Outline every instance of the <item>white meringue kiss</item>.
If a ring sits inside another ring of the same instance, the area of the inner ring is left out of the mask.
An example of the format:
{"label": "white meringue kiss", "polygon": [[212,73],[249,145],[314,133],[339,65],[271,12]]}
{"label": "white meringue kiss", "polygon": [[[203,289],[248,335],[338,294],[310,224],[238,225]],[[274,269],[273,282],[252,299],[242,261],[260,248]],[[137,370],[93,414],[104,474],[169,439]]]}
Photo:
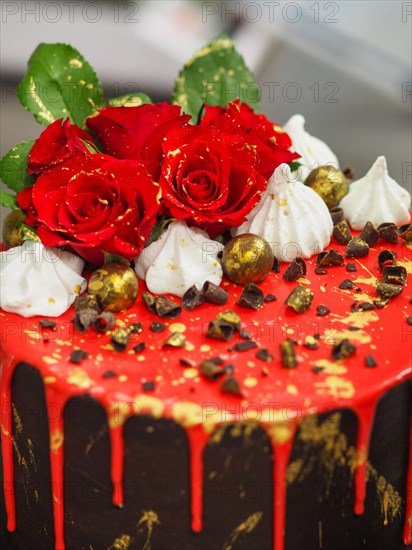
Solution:
{"label": "white meringue kiss", "polygon": [[386,222],[390,222],[400,225],[408,223],[410,219],[411,194],[389,176],[385,156],[379,156],[365,176],[350,185],[349,193],[342,199],[339,205],[344,210],[344,215],[354,230],[361,230],[368,220],[377,225]]}
{"label": "white meringue kiss", "polygon": [[313,136],[306,131],[304,127],[305,123],[305,119],[301,114],[296,114],[291,117],[284,126],[284,129],[288,134],[292,140],[294,151],[301,155],[301,159],[297,159],[302,165],[297,172],[297,178],[304,182],[311,171],[323,165],[331,165],[339,170],[339,163],[337,158],[328,145],[321,140]]}
{"label": "white meringue kiss", "polygon": [[184,221],[177,220],[172,222],[158,240],[143,249],[136,263],[136,273],[141,279],[145,279],[148,289],[155,294],[163,294],[170,293],[180,297],[194,284],[200,289],[206,280],[208,280],[219,286],[222,278],[222,269],[220,263],[217,259],[217,254],[224,248],[221,244],[210,239],[206,232],[197,228],[189,228]]}
{"label": "white meringue kiss", "polygon": [[248,233],[258,234],[267,240],[271,246],[274,254],[281,261],[291,261],[297,257],[307,258],[322,251],[329,244],[333,226],[332,220],[326,205],[316,192],[293,178],[288,164],[282,164],[275,171],[269,180],[268,187],[264,193],[260,202],[248,215],[248,220],[239,227],[231,231],[233,235]]}
{"label": "white meringue kiss", "polygon": [[86,280],[80,276],[84,266],[84,261],[74,254],[58,249],[49,248],[38,242],[26,241],[23,245],[1,252],[0,263],[1,288],[0,297],[0,307],[6,311],[16,313],[24,317],[39,315],[50,317],[56,317],[62,314],[68,309],[75,299],[86,287]]}

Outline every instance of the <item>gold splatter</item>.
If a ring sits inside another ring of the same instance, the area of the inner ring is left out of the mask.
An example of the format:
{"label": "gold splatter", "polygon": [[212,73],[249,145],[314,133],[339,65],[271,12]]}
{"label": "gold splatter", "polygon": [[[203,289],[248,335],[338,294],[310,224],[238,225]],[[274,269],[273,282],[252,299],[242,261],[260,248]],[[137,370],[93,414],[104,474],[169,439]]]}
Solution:
{"label": "gold splatter", "polygon": [[332,375],[339,375],[347,373],[347,367],[342,364],[337,362],[333,362],[327,359],[318,359],[309,363],[317,367],[322,367],[322,373]]}
{"label": "gold splatter", "polygon": [[189,379],[196,378],[197,375],[198,377],[199,371],[195,368],[186,368],[184,371],[183,375],[184,377]]}
{"label": "gold splatter", "polygon": [[170,332],[177,332],[181,333],[185,332],[187,328],[185,324],[177,322],[172,324],[169,327]]}
{"label": "gold splatter", "polygon": [[149,511],[144,511],[142,516],[139,520],[136,526],[138,532],[147,529],[147,533],[146,540],[141,550],[152,550],[152,544],[151,540],[153,532],[154,526],[160,524],[158,516],[153,510],[147,510]]}
{"label": "gold splatter", "polygon": [[258,382],[256,378],[252,377],[246,377],[243,382],[244,386],[251,388],[256,386]]}
{"label": "gold splatter", "polygon": [[200,351],[203,352],[207,352],[211,350],[211,346],[207,344],[203,344],[202,346],[201,344]]}
{"label": "gold splatter", "polygon": [[64,435],[63,434],[59,429],[56,429],[50,433],[50,448],[52,452],[55,452],[60,449],[63,444],[64,439]]}
{"label": "gold splatter", "polygon": [[43,380],[44,384],[51,384],[55,382],[56,382],[56,377],[52,376],[46,376]]}
{"label": "gold splatter", "polygon": [[291,394],[294,395],[298,395],[298,389],[295,385],[291,384],[288,384],[286,387],[286,391]]}
{"label": "gold splatter", "polygon": [[12,404],[13,417],[15,424],[16,433],[19,434],[21,434],[23,430],[23,425],[20,417],[16,408],[14,404]]}
{"label": "gold splatter", "polygon": [[72,384],[76,386],[80,389],[89,389],[93,384],[94,386],[94,381],[89,377],[86,371],[78,367],[77,367],[72,370],[70,374],[67,378],[67,383]]}
{"label": "gold splatter", "polygon": [[83,62],[78,59],[74,58],[70,60],[69,59],[69,64],[71,68],[75,68],[79,69],[83,67]]}
{"label": "gold splatter", "polygon": [[58,362],[58,360],[57,360],[52,357],[47,356],[43,356],[42,359],[42,360],[44,363],[52,365],[53,364],[57,364]]}
{"label": "gold splatter", "polygon": [[132,542],[133,540],[131,536],[126,534],[122,534],[120,537],[116,538],[112,544],[108,549],[109,550],[127,550]]}
{"label": "gold splatter", "polygon": [[332,375],[333,376],[328,376],[325,380],[314,384],[316,388],[316,392],[319,394],[327,394],[337,399],[340,398],[349,399],[353,397],[355,393],[355,389],[352,382],[348,380]]}
{"label": "gold splatter", "polygon": [[240,537],[245,534],[250,534],[256,527],[259,523],[263,515],[263,512],[256,512],[250,515],[247,519],[234,529],[227,540],[223,545],[222,550],[233,550],[233,545],[238,539]]}

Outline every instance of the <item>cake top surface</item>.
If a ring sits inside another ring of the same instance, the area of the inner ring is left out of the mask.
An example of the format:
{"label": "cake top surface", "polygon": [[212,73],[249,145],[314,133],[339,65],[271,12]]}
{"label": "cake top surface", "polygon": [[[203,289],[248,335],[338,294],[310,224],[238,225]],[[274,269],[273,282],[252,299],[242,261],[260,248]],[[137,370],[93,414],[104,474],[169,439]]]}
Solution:
{"label": "cake top surface", "polygon": [[[296,282],[287,282],[281,277],[287,266],[282,264],[280,273],[271,273],[260,286],[265,295],[275,295],[277,300],[267,301],[259,311],[236,305],[243,288],[225,280],[222,284],[229,292],[229,302],[222,306],[204,304],[191,311],[184,311],[176,319],[162,319],[147,309],[139,295],[134,307],[117,316],[116,326],[106,333],[97,333],[93,327],[82,333],[77,332],[72,321],[75,314],[73,308],[57,319],[54,329],[40,326],[41,317],[25,319],[11,313],[1,312],[3,331],[2,353],[16,362],[25,360],[39,369],[46,385],[67,397],[88,393],[109,407],[121,409],[127,415],[131,412],[170,417],[185,424],[247,420],[275,421],[279,411],[289,410],[292,419],[312,410],[319,412],[341,407],[349,407],[409,376],[412,371],[410,348],[412,306],[409,291],[412,269],[410,244],[383,244],[372,247],[366,258],[345,261],[356,265],[356,272],[349,272],[345,266],[328,267],[325,274],[316,274],[316,258],[307,261],[307,273]],[[408,284],[403,293],[381,308],[372,306],[377,298],[376,285],[382,275],[378,266],[378,255],[383,250],[397,251],[397,264],[407,269]],[[227,309],[237,313],[241,320],[241,333],[237,332],[228,342],[207,337],[208,324]],[[286,298],[297,285],[309,288],[314,292],[314,299],[308,311],[298,314],[285,304]],[[133,323],[142,323],[142,333],[133,333],[125,351],[115,351],[110,338],[115,328],[129,326]],[[295,341],[296,368],[283,367],[279,345],[287,339]],[[332,352],[342,340],[347,340],[357,348],[350,357],[333,359]],[[177,333],[186,337],[182,348],[166,344],[170,336]],[[233,378],[238,382],[240,395],[231,393],[233,385],[224,391],[225,381]],[[77,363],[73,363],[72,352],[77,349],[85,351],[88,355]],[[203,361],[215,361],[216,371],[205,368],[199,368]],[[319,305],[329,309],[326,315],[319,315]],[[129,412],[125,404],[133,404],[138,409]],[[354,303],[371,305],[359,310]],[[144,291],[144,283],[140,283],[140,293]]]}

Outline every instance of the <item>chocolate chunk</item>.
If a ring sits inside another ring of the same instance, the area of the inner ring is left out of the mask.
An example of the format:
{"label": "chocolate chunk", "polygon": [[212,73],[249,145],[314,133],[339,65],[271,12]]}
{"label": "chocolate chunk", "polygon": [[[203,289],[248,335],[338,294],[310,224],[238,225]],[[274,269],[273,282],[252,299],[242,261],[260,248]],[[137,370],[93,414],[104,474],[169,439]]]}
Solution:
{"label": "chocolate chunk", "polygon": [[412,224],[407,224],[398,228],[398,235],[403,239],[408,242],[412,241]]}
{"label": "chocolate chunk", "polygon": [[408,316],[407,319],[407,323],[408,325],[412,325],[412,316]]}
{"label": "chocolate chunk", "polygon": [[204,361],[199,364],[199,369],[202,375],[211,380],[215,381],[224,374],[224,369],[220,366],[216,365],[213,361]]}
{"label": "chocolate chunk", "polygon": [[212,338],[221,340],[228,341],[233,337],[235,329],[234,329],[233,325],[222,320],[214,320],[209,323],[207,332],[206,336]]}
{"label": "chocolate chunk", "polygon": [[369,247],[367,243],[358,237],[353,237],[350,242],[349,242],[345,251],[345,256],[351,258],[363,257],[369,255]]}
{"label": "chocolate chunk", "polygon": [[70,362],[76,364],[80,364],[84,359],[88,357],[89,354],[85,351],[80,349],[79,349],[72,351],[72,352],[69,359]]}
{"label": "chocolate chunk", "polygon": [[365,366],[370,368],[378,366],[376,361],[372,355],[366,355],[365,358]]}
{"label": "chocolate chunk", "polygon": [[373,304],[378,308],[380,309],[384,307],[388,304],[389,300],[390,299],[375,299],[377,300],[373,300]]}
{"label": "chocolate chunk", "polygon": [[199,290],[195,285],[193,285],[187,289],[182,298],[182,304],[183,308],[190,311],[194,309],[203,304],[205,300],[205,296],[203,291]]}
{"label": "chocolate chunk", "polygon": [[143,330],[143,324],[140,322],[136,323],[134,323],[130,324],[128,328],[129,328],[130,332],[134,334],[141,334]]}
{"label": "chocolate chunk", "polygon": [[163,347],[184,347],[186,343],[186,337],[183,333],[179,332],[172,332],[165,342],[163,343]]}
{"label": "chocolate chunk", "polygon": [[393,223],[383,223],[379,225],[377,229],[380,236],[381,237],[388,242],[394,244],[396,244],[398,240],[398,233],[396,225]]}
{"label": "chocolate chunk", "polygon": [[230,310],[227,310],[227,311],[219,313],[216,318],[216,321],[226,323],[232,326],[234,330],[239,331],[240,331],[241,321],[241,320],[238,314]]}
{"label": "chocolate chunk", "polygon": [[396,265],[397,266],[391,265],[387,265],[383,267],[382,278],[382,282],[391,284],[395,284],[404,286],[406,284],[407,274],[405,267]]}
{"label": "chocolate chunk", "polygon": [[359,327],[355,326],[351,325],[353,326],[349,326],[348,330],[351,331],[359,331],[360,329]]}
{"label": "chocolate chunk", "polygon": [[310,337],[303,343],[304,347],[311,350],[315,350],[319,348],[319,345],[317,341],[316,340],[312,340]]}
{"label": "chocolate chunk", "polygon": [[116,317],[115,317],[114,313],[108,311],[102,313],[98,315],[94,322],[94,326],[97,332],[103,333],[111,329],[114,325],[116,321]]}
{"label": "chocolate chunk", "polygon": [[265,348],[260,348],[256,353],[256,357],[263,361],[269,362],[273,361],[274,357],[269,351],[269,350]]}
{"label": "chocolate chunk", "polygon": [[155,321],[150,325],[149,329],[154,333],[159,333],[163,332],[166,328],[166,325],[160,322],[156,321]]}
{"label": "chocolate chunk", "polygon": [[114,331],[111,337],[111,342],[113,346],[116,351],[121,352],[126,349],[130,339],[130,331],[125,328],[118,328],[114,330]]}
{"label": "chocolate chunk", "polygon": [[334,225],[336,225],[340,223],[340,222],[344,220],[344,213],[342,208],[340,207],[334,207],[330,210],[330,214]]}
{"label": "chocolate chunk", "polygon": [[320,366],[316,366],[312,368],[312,372],[316,374],[317,374],[321,373],[324,369],[324,367]]}
{"label": "chocolate chunk", "polygon": [[280,264],[279,260],[275,257],[274,258],[272,269],[273,272],[278,273],[280,272]]}
{"label": "chocolate chunk", "polygon": [[339,288],[342,289],[352,289],[356,286],[355,285],[350,279],[345,279],[341,284],[340,282]]}
{"label": "chocolate chunk", "polygon": [[295,352],[294,342],[288,339],[280,344],[280,349],[282,364],[284,368],[293,368],[297,366],[297,360]]}
{"label": "chocolate chunk", "polygon": [[375,227],[370,221],[367,221],[367,222],[361,232],[359,238],[366,242],[367,243],[369,247],[373,247],[376,243],[380,236],[379,232]]}
{"label": "chocolate chunk", "polygon": [[265,302],[270,302],[278,300],[276,299],[278,298],[274,295],[269,293],[269,294],[266,295],[264,299]]}
{"label": "chocolate chunk", "polygon": [[347,339],[343,339],[339,344],[335,345],[332,349],[332,356],[334,360],[344,359],[349,357],[356,352],[356,347]]}
{"label": "chocolate chunk", "polygon": [[147,308],[153,313],[156,313],[155,304],[155,297],[151,294],[146,291],[142,293],[142,299]]}
{"label": "chocolate chunk", "polygon": [[221,357],[217,356],[215,357],[209,358],[208,360],[213,362],[218,365],[222,365],[224,364],[224,360]]}
{"label": "chocolate chunk", "polygon": [[87,293],[77,297],[74,302],[74,306],[76,313],[85,309],[93,309],[100,312],[100,307],[98,303],[96,295]]}
{"label": "chocolate chunk", "polygon": [[143,342],[141,342],[137,344],[133,347],[133,349],[135,352],[136,353],[140,353],[146,348],[146,344]]}
{"label": "chocolate chunk", "polygon": [[357,267],[354,263],[350,263],[350,262],[346,264],[346,270],[349,272],[355,272],[357,271]]}
{"label": "chocolate chunk", "polygon": [[163,296],[157,296],[155,300],[154,307],[156,312],[158,316],[162,318],[173,319],[177,317],[181,314],[182,308],[176,303]]}
{"label": "chocolate chunk", "polygon": [[196,363],[192,360],[185,358],[180,358],[179,362],[181,363],[179,364],[185,367],[195,367]]}
{"label": "chocolate chunk", "polygon": [[308,310],[313,300],[314,294],[310,289],[299,285],[293,290],[286,300],[286,305],[292,308],[296,313],[302,313]]}
{"label": "chocolate chunk", "polygon": [[102,374],[102,378],[112,378],[117,377],[117,373],[111,370],[107,370]]}
{"label": "chocolate chunk", "polygon": [[378,264],[380,271],[383,271],[383,268],[386,263],[390,263],[391,264],[396,263],[396,261],[397,253],[389,250],[384,250],[379,253],[378,258]]}
{"label": "chocolate chunk", "polygon": [[206,302],[216,305],[223,305],[227,303],[229,297],[229,293],[224,289],[220,287],[209,281],[206,281],[203,286],[203,291]]}
{"label": "chocolate chunk", "polygon": [[89,328],[93,325],[98,315],[99,314],[97,310],[92,309],[88,309],[80,310],[76,315],[74,319],[74,324],[78,332],[83,332]]}
{"label": "chocolate chunk", "polygon": [[345,176],[349,182],[353,181],[355,176],[352,168],[350,167],[345,167],[343,171],[343,172]]}
{"label": "chocolate chunk", "polygon": [[368,311],[372,310],[376,308],[376,305],[369,302],[360,302],[358,306],[360,310],[364,311]]}
{"label": "chocolate chunk", "polygon": [[237,301],[237,305],[251,309],[258,310],[262,308],[264,303],[264,295],[262,291],[258,286],[253,283],[248,283],[244,288],[240,297]]}
{"label": "chocolate chunk", "polygon": [[338,243],[344,245],[348,244],[351,239],[352,239],[352,235],[349,227],[346,221],[342,220],[333,227],[333,236]]}
{"label": "chocolate chunk", "polygon": [[229,363],[230,364],[225,365],[223,368],[225,374],[228,375],[232,374],[235,370],[235,369],[234,365]]}
{"label": "chocolate chunk", "polygon": [[242,396],[243,395],[241,390],[240,387],[239,383],[235,377],[231,376],[230,377],[223,381],[220,387],[220,389],[223,393],[227,393],[235,395]]}
{"label": "chocolate chunk", "polygon": [[327,274],[327,270],[319,267],[316,267],[315,269],[315,273],[319,275],[322,275]]}
{"label": "chocolate chunk", "polygon": [[143,391],[148,391],[146,392],[154,391],[156,386],[155,381],[146,381],[142,383],[142,387]]}
{"label": "chocolate chunk", "polygon": [[307,273],[306,262],[301,258],[295,258],[290,264],[284,273],[283,278],[287,281],[295,281]]}
{"label": "chocolate chunk", "polygon": [[403,287],[397,284],[379,283],[377,284],[376,290],[380,297],[384,299],[385,300],[389,300],[396,297],[402,293]]}
{"label": "chocolate chunk", "polygon": [[239,342],[233,345],[230,349],[230,351],[235,351],[244,352],[257,347],[257,343],[251,340],[244,340],[246,341]]}
{"label": "chocolate chunk", "polygon": [[344,257],[334,249],[330,249],[332,250],[321,252],[317,257],[317,265],[321,267],[326,267],[339,266],[344,265]]}
{"label": "chocolate chunk", "polygon": [[57,327],[56,322],[52,321],[48,319],[43,319],[39,321],[40,327],[44,329],[49,329],[55,331]]}
{"label": "chocolate chunk", "polygon": [[251,337],[251,333],[247,331],[240,330],[239,333],[239,337],[243,339],[250,339]]}
{"label": "chocolate chunk", "polygon": [[327,307],[322,305],[319,305],[317,308],[317,313],[316,311],[317,316],[321,316],[321,317],[325,316],[330,312],[330,308]]}

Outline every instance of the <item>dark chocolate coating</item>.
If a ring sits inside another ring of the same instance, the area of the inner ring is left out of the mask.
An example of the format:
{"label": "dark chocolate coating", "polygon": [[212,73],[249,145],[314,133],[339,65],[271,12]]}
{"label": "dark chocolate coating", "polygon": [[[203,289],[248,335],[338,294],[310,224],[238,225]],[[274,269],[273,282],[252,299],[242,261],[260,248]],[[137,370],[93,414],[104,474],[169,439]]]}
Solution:
{"label": "dark chocolate coating", "polygon": [[[131,550],[142,550],[147,540],[147,526],[136,526],[145,511],[154,510],[161,524],[154,525],[151,540],[151,550],[224,550],[231,542],[233,550],[270,550],[272,546],[272,482],[271,453],[268,438],[262,429],[256,428],[246,437],[233,437],[227,429],[220,443],[208,443],[204,458],[204,498],[203,531],[197,534],[190,531],[190,511],[188,447],[184,430],[170,420],[155,420],[145,416],[129,418],[125,427],[124,509],[116,509],[111,503],[110,448],[105,412],[90,396],[72,398],[65,408],[65,537],[67,550],[107,550],[123,533],[132,536]],[[328,475],[322,460],[323,446],[303,442],[297,433],[289,463],[303,458],[308,473],[292,482],[287,489],[287,498],[285,550],[359,550],[402,550],[404,506],[395,518],[388,514],[389,524],[384,527],[381,506],[373,479],[368,482],[364,516],[356,517],[353,512],[353,480],[348,466],[335,466],[328,485]],[[43,384],[37,370],[22,362],[16,369],[13,381],[13,403],[24,427],[19,433],[15,420],[13,426],[16,445],[22,459],[20,463],[14,448],[17,529],[15,533],[7,533],[3,492],[0,497],[0,550],[54,550],[48,431]],[[412,384],[407,381],[388,392],[379,404],[373,431],[369,459],[378,472],[405,498],[408,451],[408,434],[412,403]],[[353,412],[341,410],[341,432],[348,446],[355,446],[357,421]],[[234,530],[251,515],[262,511],[262,517],[251,533],[240,531],[237,538],[230,537]],[[329,422],[335,412],[319,416],[319,422]],[[322,525],[322,542],[319,538],[320,521]],[[32,441],[32,458],[28,438]],[[21,465],[25,461],[27,469]]]}

